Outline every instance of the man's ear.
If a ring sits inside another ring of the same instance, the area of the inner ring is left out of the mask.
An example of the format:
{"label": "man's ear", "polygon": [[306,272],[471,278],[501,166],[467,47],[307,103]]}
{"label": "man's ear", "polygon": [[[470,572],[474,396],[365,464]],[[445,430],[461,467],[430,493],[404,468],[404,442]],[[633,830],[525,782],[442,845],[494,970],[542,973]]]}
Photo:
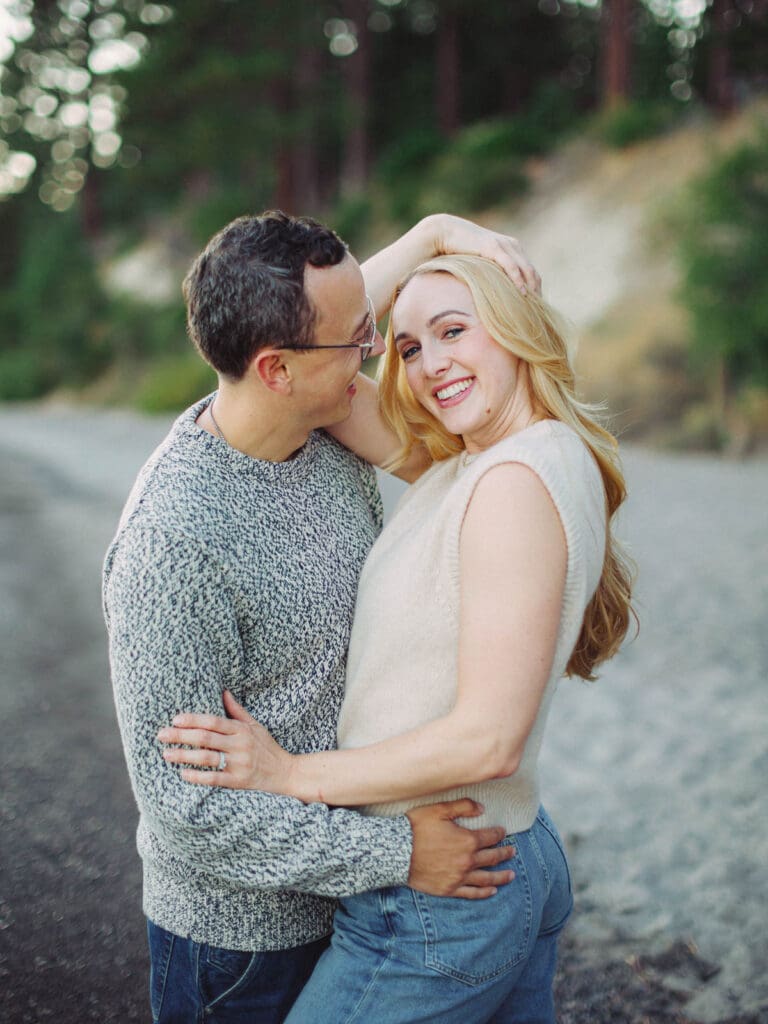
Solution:
{"label": "man's ear", "polygon": [[290,394],[292,390],[293,376],[290,364],[286,359],[286,349],[266,349],[259,351],[254,357],[249,368],[249,372],[256,374],[261,383],[271,391],[282,394]]}

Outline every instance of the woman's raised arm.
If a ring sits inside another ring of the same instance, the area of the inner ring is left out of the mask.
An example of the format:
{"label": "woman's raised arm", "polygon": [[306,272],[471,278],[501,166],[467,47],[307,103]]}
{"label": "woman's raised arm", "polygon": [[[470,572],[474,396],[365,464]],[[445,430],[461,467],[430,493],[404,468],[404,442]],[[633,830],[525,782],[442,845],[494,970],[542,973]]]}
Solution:
{"label": "woman's raised arm", "polygon": [[425,218],[394,242],[364,262],[361,267],[367,291],[372,300],[378,317],[388,311],[394,290],[400,280],[421,263],[433,256],[451,253],[464,253],[477,255],[490,259],[499,264],[524,295],[527,290],[539,291],[541,286],[539,275],[531,264],[517,239],[485,228],[465,219],[447,214],[435,214]]}

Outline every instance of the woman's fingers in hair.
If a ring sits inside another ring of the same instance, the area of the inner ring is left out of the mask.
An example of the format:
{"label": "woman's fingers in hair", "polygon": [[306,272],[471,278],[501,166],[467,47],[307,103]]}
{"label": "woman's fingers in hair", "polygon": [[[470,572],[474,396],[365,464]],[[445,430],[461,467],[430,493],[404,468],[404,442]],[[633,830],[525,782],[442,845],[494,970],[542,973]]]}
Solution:
{"label": "woman's fingers in hair", "polygon": [[519,241],[511,236],[497,235],[500,255],[496,260],[524,295],[528,290],[539,294],[541,290],[541,280],[540,276],[528,258]]}
{"label": "woman's fingers in hair", "polygon": [[528,291],[541,292],[541,280],[518,240],[514,237],[491,230],[459,217],[447,214],[437,215],[435,222],[438,228],[435,240],[437,253],[468,253],[490,259],[499,265],[523,294]]}

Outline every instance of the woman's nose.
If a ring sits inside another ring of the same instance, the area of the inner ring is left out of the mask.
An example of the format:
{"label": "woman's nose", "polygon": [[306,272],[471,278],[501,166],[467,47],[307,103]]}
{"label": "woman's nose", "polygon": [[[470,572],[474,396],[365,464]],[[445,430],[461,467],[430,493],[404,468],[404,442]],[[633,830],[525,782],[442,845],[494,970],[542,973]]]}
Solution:
{"label": "woman's nose", "polygon": [[450,355],[442,345],[436,341],[425,342],[422,351],[422,362],[424,371],[427,375],[436,377],[441,375],[447,370],[450,365],[451,361]]}

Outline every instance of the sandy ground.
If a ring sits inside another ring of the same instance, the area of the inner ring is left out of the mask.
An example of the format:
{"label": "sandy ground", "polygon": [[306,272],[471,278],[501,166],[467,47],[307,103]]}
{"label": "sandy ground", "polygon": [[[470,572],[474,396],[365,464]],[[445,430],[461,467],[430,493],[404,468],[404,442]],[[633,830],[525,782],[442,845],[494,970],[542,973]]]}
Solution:
{"label": "sandy ground", "polygon": [[[566,940],[559,986],[562,1024],[768,1021],[768,816],[765,796],[768,708],[768,461],[727,462],[711,457],[659,455],[634,448],[625,454],[631,497],[621,528],[641,569],[637,596],[642,630],[594,684],[564,682],[554,705],[544,751],[544,793],[569,849],[578,905]],[[99,564],[135,470],[167,428],[168,420],[118,413],[34,407],[0,407],[0,560],[4,584],[0,615],[0,708],[5,734],[0,751],[0,1019],[8,1023],[145,1020],[145,959],[139,901],[138,865],[132,843],[135,814],[116,742],[98,597]],[[397,490],[387,485],[385,497],[390,506]]]}

